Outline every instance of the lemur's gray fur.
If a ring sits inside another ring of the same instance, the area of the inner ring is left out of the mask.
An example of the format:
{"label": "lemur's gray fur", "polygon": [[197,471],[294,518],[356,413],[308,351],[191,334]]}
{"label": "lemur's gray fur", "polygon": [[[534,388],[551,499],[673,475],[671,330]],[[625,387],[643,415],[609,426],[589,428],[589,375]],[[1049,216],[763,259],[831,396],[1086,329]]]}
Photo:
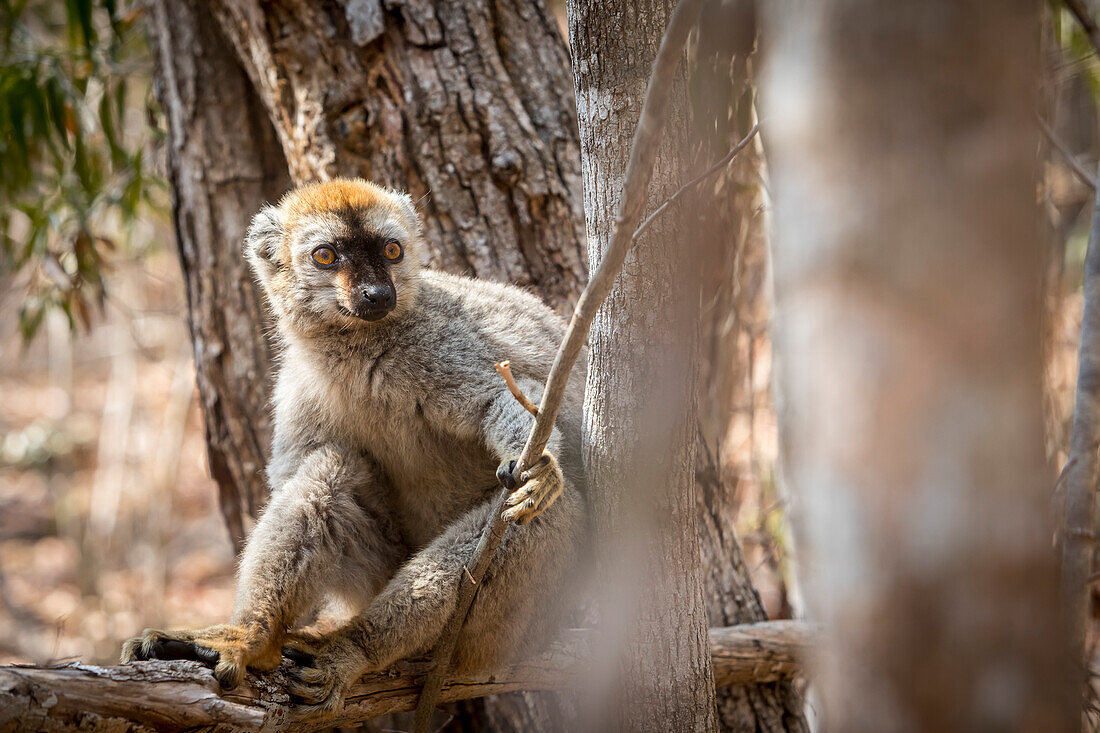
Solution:
{"label": "lemur's gray fur", "polygon": [[[518,288],[423,269],[419,220],[408,197],[360,180],[340,180],[301,188],[256,215],[246,243],[246,254],[276,317],[281,350],[274,396],[275,436],[268,472],[272,498],[250,536],[240,563],[236,607],[229,624],[184,633],[150,630],[124,644],[123,660],[188,656],[214,665],[216,678],[227,688],[240,683],[246,666],[267,670],[279,664],[284,645],[290,660],[290,692],[307,704],[339,708],[348,685],[364,672],[382,670],[401,658],[432,648],[455,605],[459,575],[476,544],[498,485],[496,468],[519,455],[533,421],[493,368],[507,358],[519,385],[536,404],[566,325],[546,305]],[[508,501],[510,524],[474,602],[453,660],[458,670],[485,669],[537,648],[555,628],[584,533],[583,471],[579,452],[585,359],[574,374],[544,460]],[[321,619],[311,630],[296,627],[320,607]]]}

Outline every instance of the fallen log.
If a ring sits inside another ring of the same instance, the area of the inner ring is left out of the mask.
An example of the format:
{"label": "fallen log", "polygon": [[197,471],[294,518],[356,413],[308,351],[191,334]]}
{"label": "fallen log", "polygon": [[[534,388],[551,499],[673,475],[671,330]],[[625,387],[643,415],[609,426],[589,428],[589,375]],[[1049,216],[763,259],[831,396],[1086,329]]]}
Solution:
{"label": "fallen log", "polygon": [[[63,731],[81,729],[117,732],[145,730],[172,731],[302,731],[356,723],[391,712],[413,710],[430,660],[414,660],[401,663],[389,673],[367,675],[349,690],[344,711],[334,718],[306,715],[292,705],[281,684],[280,672],[248,676],[244,685],[232,691],[221,692],[209,669],[198,663],[185,661],[139,662],[123,666],[97,666],[74,663],[50,667],[17,665],[0,667],[0,731]],[[710,642],[716,683],[721,686],[774,681],[799,675],[805,657],[819,634],[818,628],[802,622],[780,621],[710,629]],[[491,674],[451,678],[444,684],[439,701],[443,703],[518,690],[569,689],[579,668],[589,659],[593,631],[572,630],[546,653]]]}

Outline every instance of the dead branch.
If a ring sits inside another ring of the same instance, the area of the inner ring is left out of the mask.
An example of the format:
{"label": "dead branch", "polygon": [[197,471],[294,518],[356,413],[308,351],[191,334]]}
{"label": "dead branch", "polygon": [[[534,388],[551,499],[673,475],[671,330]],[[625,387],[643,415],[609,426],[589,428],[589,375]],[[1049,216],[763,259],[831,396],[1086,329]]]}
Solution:
{"label": "dead branch", "polygon": [[757,122],[742,139],[719,160],[701,173],[681,186],[675,193],[659,205],[638,227],[632,235],[632,240],[637,240],[657,217],[686,194],[689,190],[706,179],[714,173],[728,165],[738,153],[750,143],[759,131],[761,122]]}
{"label": "dead branch", "polygon": [[1097,187],[1096,178],[1080,162],[1069,148],[1056,134],[1045,120],[1040,117],[1038,119],[1040,127],[1048,141],[1066,160],[1074,174],[1084,183],[1095,191]]}
{"label": "dead branch", "polygon": [[509,390],[518,402],[529,412],[536,417],[538,416],[538,409],[523,392],[516,382],[510,368],[510,360],[505,360],[495,365],[495,368],[504,380]]}
{"label": "dead branch", "polygon": [[[614,231],[605,256],[583,291],[551,368],[535,422],[514,471],[516,479],[542,456],[552,432],[571,371],[584,346],[595,314],[609,294],[633,242],[633,233],[643,213],[658,146],[663,129],[675,71],[688,36],[698,17],[703,0],[679,0],[671,16],[654,63],[624,177],[623,192]],[[500,516],[509,491],[502,488],[494,501],[488,522],[470,561],[467,574],[459,577],[459,592],[455,610],[444,629],[432,654],[436,666],[428,676],[415,714],[414,733],[427,733],[432,713],[449,667],[453,652],[479,582],[484,575],[502,537],[506,523]],[[471,583],[465,575],[473,575]]]}
{"label": "dead branch", "polygon": [[1067,626],[1071,631],[1079,658],[1083,660],[1086,622],[1091,592],[1088,581],[1092,571],[1094,508],[1094,494],[1097,484],[1097,451],[1100,446],[1100,191],[1098,191],[1094,206],[1085,263],[1083,288],[1084,300],[1078,355],[1078,373],[1068,462],[1064,471],[1065,509],[1062,545],[1062,594]]}
{"label": "dead branch", "polygon": [[[0,730],[74,730],[85,727],[113,731],[157,730],[162,731],[305,731],[356,723],[391,712],[414,709],[422,678],[431,665],[427,660],[402,663],[393,674],[368,675],[350,689],[344,711],[337,717],[304,716],[288,706],[289,698],[282,690],[278,672],[260,676],[249,675],[244,686],[221,694],[210,670],[194,661],[158,661],[106,667],[76,664],[53,667],[13,666],[0,667]],[[717,685],[770,682],[795,676],[821,631],[803,622],[779,621],[710,629],[710,642]],[[446,680],[438,701],[447,702],[512,691],[567,689],[588,657],[592,631],[573,630],[547,653],[496,673]]]}

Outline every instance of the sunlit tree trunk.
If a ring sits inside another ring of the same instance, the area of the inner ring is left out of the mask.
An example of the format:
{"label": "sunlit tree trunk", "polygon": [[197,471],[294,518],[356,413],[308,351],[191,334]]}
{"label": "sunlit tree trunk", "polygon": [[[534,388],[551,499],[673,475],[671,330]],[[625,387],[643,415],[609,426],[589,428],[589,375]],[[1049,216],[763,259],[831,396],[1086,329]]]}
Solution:
{"label": "sunlit tree trunk", "polygon": [[244,0],[210,0],[194,3],[154,3],[152,24],[159,62],[157,80],[169,127],[171,175],[214,475],[223,491],[223,507],[236,540],[242,538],[239,517],[256,513],[266,496],[262,473],[268,440],[265,375],[269,366],[258,299],[238,250],[244,227],[262,202],[276,199],[291,184],[342,176],[362,176],[412,192],[424,217],[431,263],[443,269],[527,285],[565,312],[586,276],[579,191],[579,154],[567,54],[554,22],[539,2],[491,3],[469,0],[442,5],[351,2],[344,7],[306,2],[261,3]]}
{"label": "sunlit tree trunk", "polygon": [[1044,459],[1041,413],[1040,313],[1041,247],[1035,184],[1037,138],[1034,114],[1039,5],[1032,2],[818,0],[767,4],[768,72],[764,93],[775,207],[776,348],[781,390],[780,422],[791,483],[798,494],[809,562],[804,564],[810,610],[825,621],[835,643],[817,670],[830,730],[1067,730],[1077,727],[1077,694],[1060,630],[1048,503],[1053,479]]}
{"label": "sunlit tree trunk", "polygon": [[[654,224],[634,247],[607,301],[595,319],[589,341],[591,352],[585,407],[584,447],[600,567],[599,624],[607,639],[585,707],[591,729],[715,731],[714,683],[706,650],[706,609],[703,598],[695,508],[696,387],[699,338],[700,262],[687,252],[686,218],[674,211]],[[667,25],[672,2],[590,2],[583,0],[567,4],[581,138],[583,179],[590,262],[598,263],[612,233],[633,136],[652,64]],[[684,77],[680,75],[653,180],[654,203],[671,194],[685,178],[687,121]]]}

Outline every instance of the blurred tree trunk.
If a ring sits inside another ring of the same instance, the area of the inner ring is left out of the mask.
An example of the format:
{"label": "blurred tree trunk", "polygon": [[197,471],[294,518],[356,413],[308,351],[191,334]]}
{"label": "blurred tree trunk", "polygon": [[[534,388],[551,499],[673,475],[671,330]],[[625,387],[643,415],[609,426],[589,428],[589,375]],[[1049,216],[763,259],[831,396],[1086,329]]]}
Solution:
{"label": "blurred tree trunk", "polygon": [[847,731],[1071,730],[1079,727],[1080,702],[1057,612],[1056,568],[1048,522],[1052,475],[1044,459],[1041,411],[1040,313],[1041,247],[1035,188],[1037,133],[1034,117],[1039,5],[1032,2],[820,0],[816,3],[781,2],[768,5],[769,69],[765,95],[775,199],[776,346],[786,467],[804,509],[809,603],[831,632],[834,646],[818,668],[827,727]]}
{"label": "blurred tree trunk", "polygon": [[[598,623],[608,642],[600,653],[583,708],[589,730],[717,730],[714,682],[705,652],[706,617],[697,534],[694,473],[697,435],[696,398],[702,263],[689,252],[720,246],[725,242],[695,241],[690,216],[673,209],[654,223],[629,254],[619,278],[592,325],[584,423],[584,445],[599,566]],[[614,228],[624,175],[651,68],[675,3],[654,2],[570,0],[567,6],[581,138],[583,180],[590,262],[600,261]],[[651,186],[651,209],[673,193],[687,177],[688,117],[685,76],[680,68]]]}

